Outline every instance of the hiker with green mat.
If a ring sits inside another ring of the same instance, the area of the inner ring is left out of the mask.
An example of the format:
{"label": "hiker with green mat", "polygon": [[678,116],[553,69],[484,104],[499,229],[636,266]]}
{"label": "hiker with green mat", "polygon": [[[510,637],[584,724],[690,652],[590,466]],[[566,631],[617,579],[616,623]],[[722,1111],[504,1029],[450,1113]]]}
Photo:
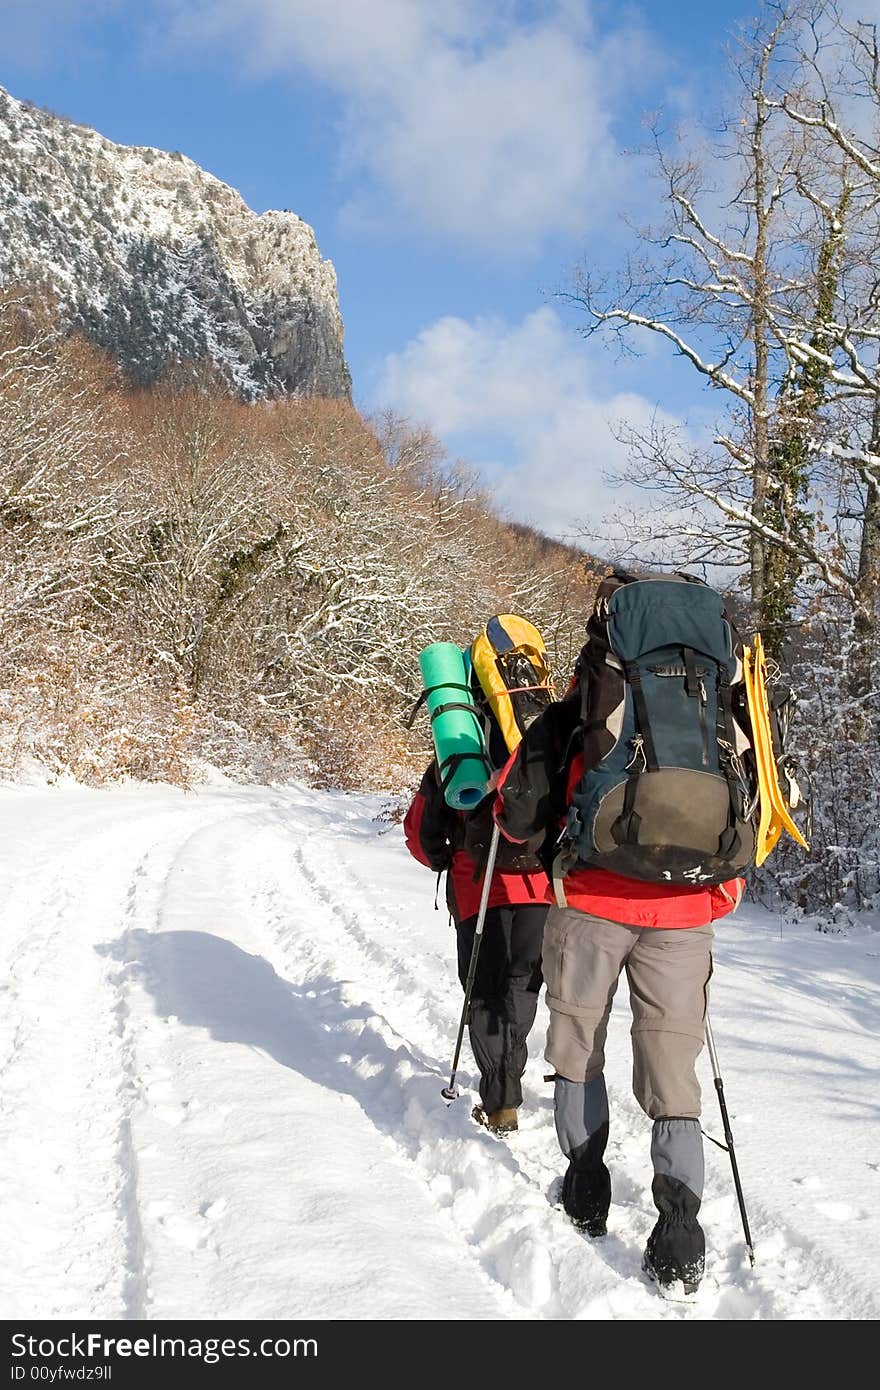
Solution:
{"label": "hiker with green mat", "polygon": [[[547,905],[547,878],[530,848],[501,843],[490,881],[467,1018],[471,1046],[480,1073],[479,1102],[473,1117],[498,1135],[517,1130],[528,1037],[535,1018],[541,983],[541,952]],[[553,698],[544,642],[534,626],[512,614],[492,618],[468,651],[470,675],[468,687],[439,709],[466,709],[471,703],[479,715],[487,758],[486,772],[497,775],[531,721]],[[446,872],[446,901],[456,932],[459,979],[465,989],[474,945],[492,828],[492,791],[469,810],[449,806],[436,757],[427,769],[403,823],[407,846],[414,858],[437,873]]]}

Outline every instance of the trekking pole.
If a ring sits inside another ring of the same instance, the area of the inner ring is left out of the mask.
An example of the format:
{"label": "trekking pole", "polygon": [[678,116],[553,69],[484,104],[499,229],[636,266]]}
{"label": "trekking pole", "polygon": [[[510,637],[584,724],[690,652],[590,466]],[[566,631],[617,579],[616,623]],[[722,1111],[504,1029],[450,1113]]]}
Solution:
{"label": "trekking pole", "polygon": [[442,1089],[442,1096],[449,1102],[454,1101],[459,1093],[455,1085],[455,1081],[463,1037],[475,976],[494,868],[500,837],[500,830],[496,823],[494,828],[484,876],[480,903],[465,988],[465,996],[452,1065],[452,1071],[449,1086]]}
{"label": "trekking pole", "polygon": [[[706,1039],[713,1072],[715,1088],[718,1096],[727,1151],[730,1157],[736,1193],[751,1267],[755,1267],[755,1256],[734,1148],[734,1144],[724,1094],[723,1083],[718,1064],[711,1024],[707,1012],[706,1019]],[[720,1147],[726,1147],[715,1142]]]}

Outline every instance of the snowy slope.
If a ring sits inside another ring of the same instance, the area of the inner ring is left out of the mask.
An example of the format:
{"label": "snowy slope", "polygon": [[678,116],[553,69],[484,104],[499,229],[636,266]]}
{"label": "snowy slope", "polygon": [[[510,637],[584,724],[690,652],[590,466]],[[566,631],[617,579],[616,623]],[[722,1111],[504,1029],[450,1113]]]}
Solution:
{"label": "snowy slope", "polygon": [[[641,1251],[651,1224],[649,1126],[629,1094],[628,1011],[622,986],[608,1039],[614,1201],[607,1239],[591,1243],[576,1233],[555,1204],[562,1166],[553,1130],[551,1088],[542,1081],[543,1001],[532,1041],[523,1129],[503,1142],[470,1121],[471,1095],[446,1108],[442,1100],[461,1002],[446,915],[433,912],[433,879],[406,857],[399,828],[374,821],[378,801],[305,790],[127,788],[108,790],[12,788],[0,790],[0,890],[4,907],[0,1025],[0,1226],[6,1237],[0,1276],[0,1317],[462,1319],[875,1319],[880,1311],[880,1171],[876,1151],[880,939],[869,931],[843,938],[785,926],[756,908],[718,930],[712,1015],[757,1250],[757,1269],[748,1269],[726,1155],[707,1145],[707,1280],[692,1305],[666,1304],[640,1274]],[[703,1069],[707,1130],[721,1134],[707,1062]]]}

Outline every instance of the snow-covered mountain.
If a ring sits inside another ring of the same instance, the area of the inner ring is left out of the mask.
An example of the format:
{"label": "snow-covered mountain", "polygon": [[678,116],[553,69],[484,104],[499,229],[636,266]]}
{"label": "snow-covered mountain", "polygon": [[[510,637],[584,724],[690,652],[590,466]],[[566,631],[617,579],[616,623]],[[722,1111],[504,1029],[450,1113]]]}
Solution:
{"label": "snow-covered mountain", "polygon": [[237,192],[177,152],[116,145],[92,130],[15,99],[0,87],[0,284],[34,279],[53,287],[65,316],[100,345],[110,350],[136,381],[147,384],[159,375],[170,360],[199,360],[208,355],[246,399],[280,392],[344,396],[351,394],[334,267],[321,258],[312,229],[291,211],[252,212]]}

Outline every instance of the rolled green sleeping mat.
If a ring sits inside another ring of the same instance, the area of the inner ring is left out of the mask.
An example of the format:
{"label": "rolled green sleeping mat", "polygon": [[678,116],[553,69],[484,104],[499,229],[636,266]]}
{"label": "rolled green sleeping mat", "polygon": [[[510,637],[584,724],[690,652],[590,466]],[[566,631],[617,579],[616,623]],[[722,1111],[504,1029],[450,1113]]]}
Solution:
{"label": "rolled green sleeping mat", "polygon": [[453,643],[434,643],[420,652],[419,661],[431,723],[435,752],[447,805],[458,810],[472,809],[484,798],[491,773],[491,767],[487,756],[482,724],[470,688],[469,656]]}

